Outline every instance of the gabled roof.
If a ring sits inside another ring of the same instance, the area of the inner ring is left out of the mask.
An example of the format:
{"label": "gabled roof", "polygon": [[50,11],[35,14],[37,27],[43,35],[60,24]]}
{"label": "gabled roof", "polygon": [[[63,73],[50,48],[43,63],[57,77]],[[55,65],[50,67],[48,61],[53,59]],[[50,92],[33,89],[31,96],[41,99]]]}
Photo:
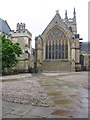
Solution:
{"label": "gabled roof", "polygon": [[80,51],[90,51],[90,42],[82,42],[81,44]]}
{"label": "gabled roof", "polygon": [[10,31],[11,31],[10,27],[5,19],[5,22],[4,20],[0,18],[0,30],[1,32],[7,34],[8,36]]}
{"label": "gabled roof", "polygon": [[60,15],[58,14],[57,13],[54,17],[45,29],[42,34],[43,34],[48,27],[52,22],[52,20],[53,22],[56,16],[57,18],[57,14],[60,19],[61,19]]}
{"label": "gabled roof", "polygon": [[51,30],[53,26],[54,27],[56,25],[62,27],[64,30],[64,32],[65,30],[67,34],[68,32],[68,37],[71,37],[69,36],[73,34],[67,26],[63,21],[61,18],[59,13],[56,13],[56,14],[49,24],[48,25],[41,35],[43,37],[44,34],[46,34],[46,32],[50,30],[50,28]]}

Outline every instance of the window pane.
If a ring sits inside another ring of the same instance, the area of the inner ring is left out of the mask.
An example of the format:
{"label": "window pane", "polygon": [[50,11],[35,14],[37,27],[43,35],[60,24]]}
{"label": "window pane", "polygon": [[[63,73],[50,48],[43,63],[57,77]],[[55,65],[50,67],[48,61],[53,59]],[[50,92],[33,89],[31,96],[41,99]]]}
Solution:
{"label": "window pane", "polygon": [[54,44],[53,42],[52,51],[52,59],[54,59]]}
{"label": "window pane", "polygon": [[61,59],[61,43],[59,43],[59,59]]}
{"label": "window pane", "polygon": [[62,46],[62,59],[64,59],[64,43]]}
{"label": "window pane", "polygon": [[57,58],[57,42],[56,44],[56,60]]}
{"label": "window pane", "polygon": [[51,59],[51,44],[49,44],[49,59]]}
{"label": "window pane", "polygon": [[48,44],[46,42],[46,59],[48,59]]}
{"label": "window pane", "polygon": [[68,59],[68,46],[66,42],[65,49],[65,58]]}

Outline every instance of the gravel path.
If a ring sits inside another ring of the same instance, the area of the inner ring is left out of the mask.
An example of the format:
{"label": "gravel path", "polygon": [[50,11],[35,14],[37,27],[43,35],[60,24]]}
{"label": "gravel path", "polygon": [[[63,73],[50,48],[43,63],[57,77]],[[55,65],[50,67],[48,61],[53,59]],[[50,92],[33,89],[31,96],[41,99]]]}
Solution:
{"label": "gravel path", "polygon": [[62,80],[69,83],[70,82],[71,83],[85,88],[88,89],[88,84],[89,86],[88,81],[88,74],[89,76],[88,72],[70,72],[62,73],[64,72],[60,73],[43,73],[44,75],[54,77],[56,76],[58,79],[58,80]]}
{"label": "gravel path", "polygon": [[63,80],[62,79],[65,81],[69,83],[69,82],[73,84],[77,85],[81,87],[83,87],[87,89],[88,89],[88,72],[77,72],[75,73],[67,76],[63,76],[59,77],[59,80]]}
{"label": "gravel path", "polygon": [[44,107],[53,106],[52,102],[49,100],[47,96],[42,87],[41,88],[37,81],[33,80],[30,78],[26,78],[26,81],[25,78],[22,80],[18,79],[20,80],[16,81],[3,82],[2,87],[2,99],[4,100],[18,103],[29,104],[40,106],[46,106]]}

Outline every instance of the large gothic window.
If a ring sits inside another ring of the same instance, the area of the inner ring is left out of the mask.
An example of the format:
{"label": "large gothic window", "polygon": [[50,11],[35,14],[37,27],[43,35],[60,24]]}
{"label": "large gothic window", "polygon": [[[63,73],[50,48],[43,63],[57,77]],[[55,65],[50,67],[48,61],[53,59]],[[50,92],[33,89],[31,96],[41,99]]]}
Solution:
{"label": "large gothic window", "polygon": [[48,35],[47,39],[46,48],[46,59],[68,59],[68,42],[65,34],[62,30],[57,27],[56,27],[52,29]]}

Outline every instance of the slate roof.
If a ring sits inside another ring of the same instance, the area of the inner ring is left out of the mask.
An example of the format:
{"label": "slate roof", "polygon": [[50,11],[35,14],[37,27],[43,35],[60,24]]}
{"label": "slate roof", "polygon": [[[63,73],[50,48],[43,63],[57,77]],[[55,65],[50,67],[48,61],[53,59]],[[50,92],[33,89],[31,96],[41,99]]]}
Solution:
{"label": "slate roof", "polygon": [[9,35],[10,30],[11,31],[10,27],[5,19],[5,22],[4,20],[0,18],[0,31],[8,35]]}
{"label": "slate roof", "polygon": [[80,51],[90,51],[90,42],[82,42],[80,47]]}

